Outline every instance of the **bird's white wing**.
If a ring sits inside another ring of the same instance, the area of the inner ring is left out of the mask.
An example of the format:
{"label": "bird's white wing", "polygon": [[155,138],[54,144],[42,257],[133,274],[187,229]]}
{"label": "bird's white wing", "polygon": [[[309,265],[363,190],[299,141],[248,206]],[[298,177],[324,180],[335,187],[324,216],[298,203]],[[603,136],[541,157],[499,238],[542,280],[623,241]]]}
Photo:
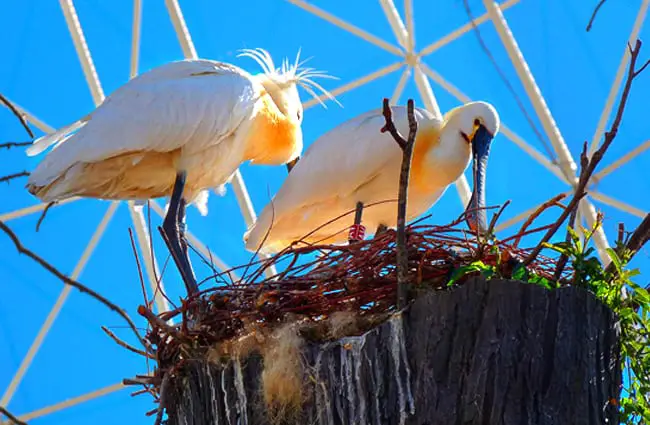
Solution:
{"label": "bird's white wing", "polygon": [[[389,133],[380,132],[386,121],[379,109],[358,116],[344,123],[325,134],[311,144],[290,173],[273,200],[274,215],[278,217],[288,211],[293,211],[304,206],[316,204],[338,196],[344,196],[352,192],[378,175],[390,161],[401,162],[402,151]],[[393,107],[393,119],[398,130],[406,139],[408,135],[408,124],[406,107]],[[416,118],[420,121],[423,117],[434,119],[427,110],[416,109]],[[272,207],[268,205],[263,213],[270,214],[266,210]]]}
{"label": "bird's white wing", "polygon": [[[91,114],[85,118],[86,122],[69,126],[68,130],[72,131],[81,127],[74,135],[67,135],[68,131],[58,131],[57,137],[44,137],[44,144],[55,146],[35,171],[35,178],[39,175],[46,178],[63,171],[76,162],[94,162],[129,152],[146,151],[164,152],[181,148],[198,151],[219,141],[232,132],[251,115],[260,91],[256,84],[245,71],[228,64],[204,60],[174,62],[164,65],[135,78],[114,92]],[[47,148],[41,145],[35,151]]]}

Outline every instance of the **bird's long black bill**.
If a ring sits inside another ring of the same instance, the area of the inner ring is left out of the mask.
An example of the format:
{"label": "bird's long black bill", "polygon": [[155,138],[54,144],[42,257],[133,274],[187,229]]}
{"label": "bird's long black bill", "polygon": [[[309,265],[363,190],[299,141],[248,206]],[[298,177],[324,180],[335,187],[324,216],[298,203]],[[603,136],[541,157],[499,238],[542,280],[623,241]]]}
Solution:
{"label": "bird's long black bill", "polygon": [[472,141],[473,167],[473,191],[472,196],[466,210],[466,220],[470,228],[480,234],[485,234],[488,229],[487,218],[487,214],[485,208],[485,198],[486,174],[489,151],[492,135],[482,125],[476,132]]}

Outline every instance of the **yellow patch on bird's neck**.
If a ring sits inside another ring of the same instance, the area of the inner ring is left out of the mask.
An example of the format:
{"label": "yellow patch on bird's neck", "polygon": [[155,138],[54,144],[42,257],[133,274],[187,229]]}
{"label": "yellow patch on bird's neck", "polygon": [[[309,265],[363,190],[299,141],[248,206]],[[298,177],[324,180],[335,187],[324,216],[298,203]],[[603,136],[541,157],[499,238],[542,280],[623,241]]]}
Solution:
{"label": "yellow patch on bird's neck", "polygon": [[410,179],[412,187],[419,190],[427,190],[431,182],[429,177],[431,171],[426,161],[427,156],[430,151],[439,145],[440,141],[440,134],[439,130],[433,127],[429,127],[423,129],[417,133],[412,157]]}
{"label": "yellow patch on bird's neck", "polygon": [[297,157],[302,149],[302,139],[299,122],[288,118],[280,112],[270,95],[263,93],[259,101],[262,105],[253,119],[246,145],[245,158],[257,164],[268,165],[281,165]]}

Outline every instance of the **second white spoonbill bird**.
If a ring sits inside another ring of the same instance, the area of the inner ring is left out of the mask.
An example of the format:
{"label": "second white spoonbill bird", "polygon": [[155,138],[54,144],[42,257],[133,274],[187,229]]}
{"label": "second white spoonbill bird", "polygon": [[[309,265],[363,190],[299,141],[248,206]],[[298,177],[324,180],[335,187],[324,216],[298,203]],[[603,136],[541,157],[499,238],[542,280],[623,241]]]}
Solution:
{"label": "second white spoonbill bird", "polygon": [[[402,154],[401,150],[390,134],[380,132],[385,123],[382,110],[378,109],[353,118],[323,135],[311,145],[289,174],[277,193],[244,236],[247,250],[267,253],[279,251],[298,239],[308,243],[339,243],[347,241],[350,215],[326,225],[329,221],[354,210],[359,201],[365,205],[362,217],[363,224],[373,230],[381,225],[395,227],[397,220],[397,202]],[[436,203],[448,186],[459,178],[473,159],[474,191],[467,208],[468,214],[481,230],[486,228],[485,197],[485,174],[491,141],[499,130],[500,120],[495,108],[484,102],[472,102],[452,109],[441,121],[424,109],[416,108],[415,115],[418,122],[418,130],[413,150],[407,208],[407,221],[419,216]],[[398,131],[405,137],[408,133],[407,107],[392,107],[393,120]]]}
{"label": "second white spoonbill bird", "polygon": [[253,75],[234,65],[208,60],[183,60],[162,65],[136,77],[118,89],[90,114],[70,125],[36,140],[28,151],[28,155],[35,155],[55,145],[31,174],[27,185],[28,191],[47,203],[75,196],[109,199],[125,199],[142,200],[172,195],[163,226],[174,258],[190,293],[197,289],[183,236],[186,204],[193,202],[205,216],[208,189],[216,189],[227,183],[241,163],[249,161],[255,164],[278,165],[288,163],[300,155],[303,145],[301,126],[303,110],[297,87],[301,86],[316,98],[315,88],[330,96],[313,78],[326,77],[326,73],[307,68],[301,69],[298,56],[292,66],[285,60],[280,68],[276,68],[270,55],[263,49],[243,50],[242,55],[254,59],[262,68],[262,74]]}

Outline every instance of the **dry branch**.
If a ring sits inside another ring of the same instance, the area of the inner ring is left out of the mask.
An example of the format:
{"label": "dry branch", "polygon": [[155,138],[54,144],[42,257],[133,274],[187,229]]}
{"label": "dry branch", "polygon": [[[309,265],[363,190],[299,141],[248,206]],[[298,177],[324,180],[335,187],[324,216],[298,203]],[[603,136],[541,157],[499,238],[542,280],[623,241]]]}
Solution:
{"label": "dry branch", "polygon": [[10,423],[12,423],[16,425],[27,425],[27,423],[25,422],[20,420],[10,412],[4,407],[0,406],[0,413],[9,419]]}
{"label": "dry branch", "polygon": [[383,113],[385,120],[385,125],[380,131],[383,133],[388,131],[401,149],[403,154],[400,175],[398,201],[397,226],[397,272],[398,294],[398,308],[402,308],[406,305],[408,293],[408,252],[406,249],[406,234],[405,230],[406,222],[406,214],[410,169],[413,149],[417,132],[418,124],[414,112],[414,101],[409,99],[407,105],[407,109],[409,128],[408,140],[406,140],[400,135],[392,119],[392,114],[389,103],[389,101],[386,97],[383,102]]}
{"label": "dry branch", "polygon": [[25,247],[14,232],[2,221],[0,221],[0,230],[4,231],[12,241],[20,254],[26,255],[36,262],[60,280],[95,299],[122,317],[127,323],[143,347],[149,349],[149,345],[145,341],[139,333],[135,324],[126,312],[121,308],[104,297],[100,294],[84,285],[70,278],[65,275],[44,259],[37,254]]}
{"label": "dry branch", "polygon": [[524,265],[530,264],[545,246],[543,245],[551,239],[573,211],[578,208],[579,202],[586,194],[586,187],[595,169],[605,153],[615,138],[619,129],[630,92],[633,80],[645,69],[650,61],[646,63],[637,70],[636,65],[642,44],[641,40],[637,40],[634,48],[630,47],[630,62],[626,80],[618,106],[615,118],[609,131],[605,132],[604,142],[591,158],[587,158],[587,142],[584,143],[583,152],[581,158],[581,172],[571,200],[563,212],[553,226],[548,231],[541,240],[537,246],[524,261]]}
{"label": "dry branch", "polygon": [[32,144],[32,142],[7,142],[5,143],[1,143],[0,145],[0,149],[4,148],[9,149],[13,147],[15,147],[28,146]]}
{"label": "dry branch", "polygon": [[22,113],[20,113],[16,107],[5,97],[0,93],[0,101],[6,105],[19,120],[22,125],[31,138],[34,138],[34,134],[29,127]]}
{"label": "dry branch", "polygon": [[594,21],[600,9],[604,4],[607,0],[600,0],[593,12],[586,28],[586,30],[588,33],[591,29]]}
{"label": "dry branch", "polygon": [[26,171],[21,171],[23,172],[20,172],[1,177],[0,178],[0,183],[4,182],[8,182],[14,179],[22,177],[28,176],[31,174],[30,173]]}

